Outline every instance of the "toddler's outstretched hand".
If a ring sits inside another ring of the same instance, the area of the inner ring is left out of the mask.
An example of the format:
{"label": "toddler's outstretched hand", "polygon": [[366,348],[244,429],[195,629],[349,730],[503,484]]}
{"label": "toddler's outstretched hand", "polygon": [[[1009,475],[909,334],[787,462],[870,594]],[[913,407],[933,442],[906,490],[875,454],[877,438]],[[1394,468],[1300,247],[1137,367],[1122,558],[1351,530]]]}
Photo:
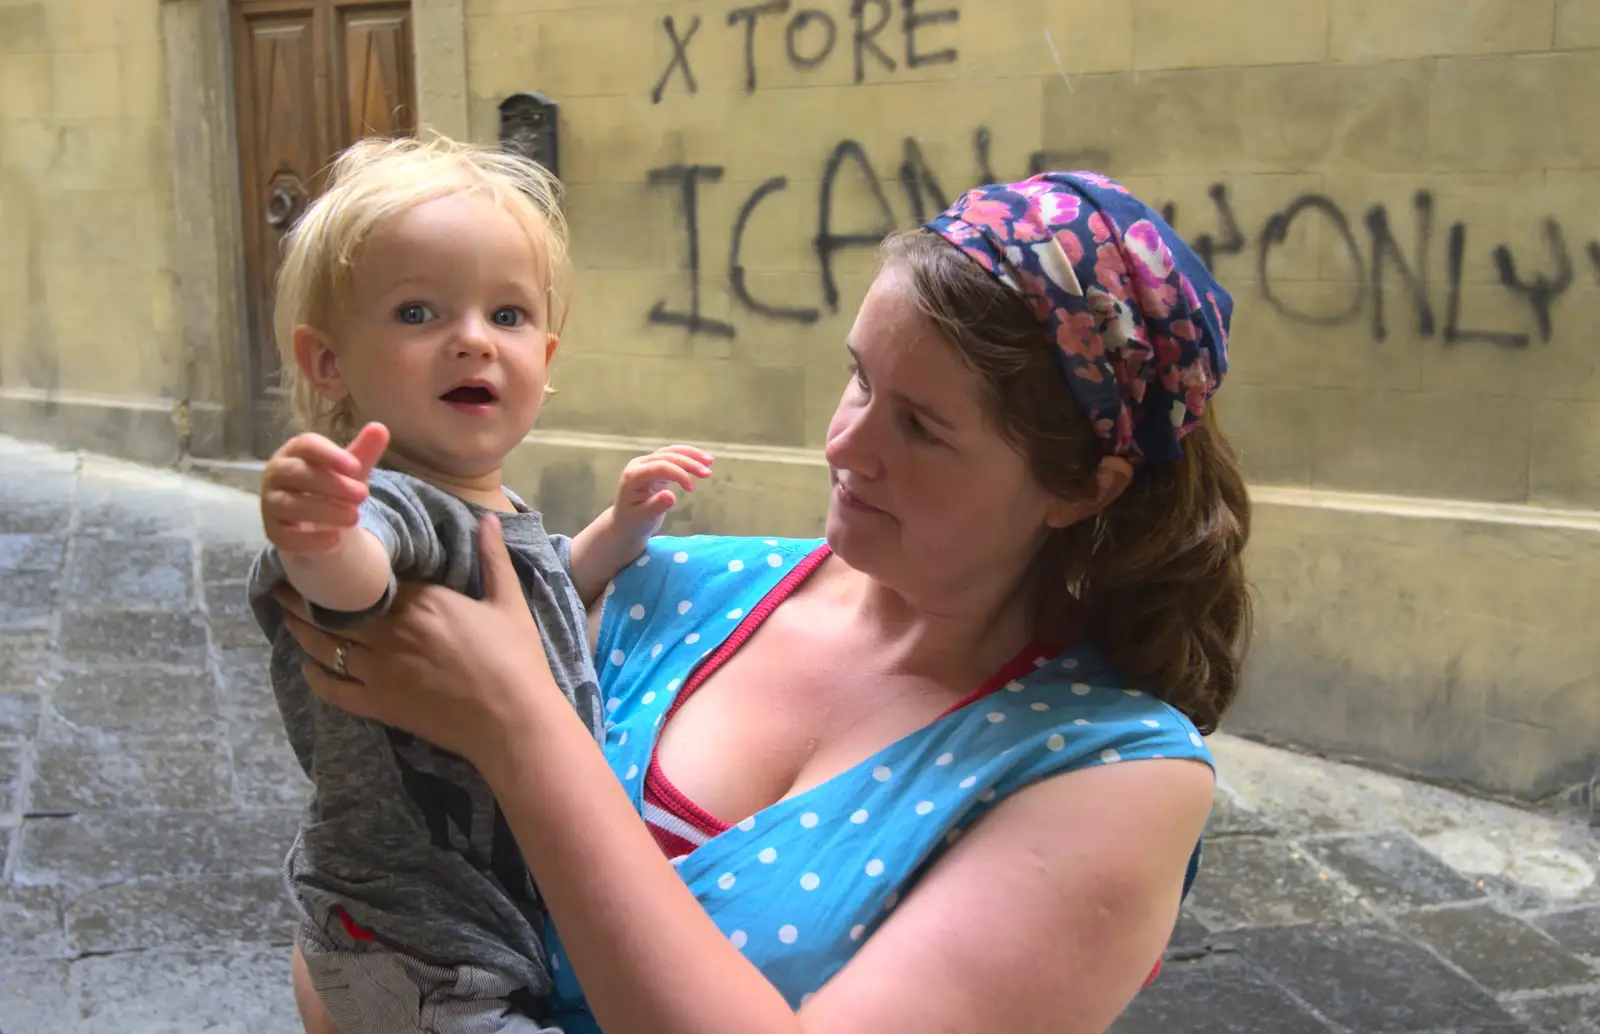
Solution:
{"label": "toddler's outstretched hand", "polygon": [[307,433],[295,436],[278,449],[265,466],[261,492],[261,509],[265,533],[269,541],[283,553],[306,556],[330,553],[340,548],[358,524],[358,507],[368,494],[367,479],[388,445],[389,433],[383,424],[368,423],[344,449],[322,435]]}
{"label": "toddler's outstretched hand", "polygon": [[693,491],[695,478],[709,478],[714,457],[705,451],[686,445],[672,445],[630,461],[621,474],[613,512],[615,525],[626,534],[646,540],[658,531],[665,515],[675,505],[675,495],[668,486],[675,483],[687,491]]}

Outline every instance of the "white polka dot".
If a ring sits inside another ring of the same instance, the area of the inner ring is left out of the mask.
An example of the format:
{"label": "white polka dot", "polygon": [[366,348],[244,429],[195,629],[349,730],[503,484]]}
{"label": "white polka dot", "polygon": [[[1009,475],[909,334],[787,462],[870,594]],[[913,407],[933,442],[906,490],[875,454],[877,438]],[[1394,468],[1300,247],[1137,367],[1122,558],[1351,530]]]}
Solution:
{"label": "white polka dot", "polygon": [[619,698],[614,697],[608,699],[606,703],[606,711],[609,713],[613,712],[619,707],[621,702]]}
{"label": "white polka dot", "polygon": [[977,783],[977,777],[973,776],[968,776],[959,783],[959,787],[963,789],[969,789]]}
{"label": "white polka dot", "polygon": [[684,642],[688,645],[692,645],[698,642],[701,638],[699,633],[690,633],[685,638]]}
{"label": "white polka dot", "polygon": [[1121,756],[1116,750],[1108,748],[1100,752],[1100,758],[1103,763],[1109,764],[1117,762],[1121,760]]}
{"label": "white polka dot", "polygon": [[786,924],[778,930],[778,937],[781,942],[785,944],[794,944],[798,938],[798,930],[793,924]]}
{"label": "white polka dot", "polygon": [[606,584],[604,596],[609,597],[615,593],[616,589],[614,582]]}
{"label": "white polka dot", "polygon": [[681,615],[687,614],[692,607],[692,601],[684,600],[677,603],[677,612]]}
{"label": "white polka dot", "polygon": [[807,891],[815,891],[820,885],[820,877],[815,873],[805,873],[800,880],[800,886]]}
{"label": "white polka dot", "polygon": [[869,818],[869,812],[865,809],[857,809],[850,817],[851,824],[864,824]]}
{"label": "white polka dot", "polygon": [[727,619],[732,620],[738,620],[743,616],[744,612],[742,609],[737,608],[727,613]]}
{"label": "white polka dot", "polygon": [[1015,693],[1019,693],[1023,691],[1025,687],[1020,681],[1014,680],[1006,684],[1005,688],[1008,692]]}
{"label": "white polka dot", "polygon": [[625,730],[620,733],[617,743],[619,747],[626,745],[628,741],[628,732]]}
{"label": "white polka dot", "polygon": [[862,924],[855,924],[850,931],[849,936],[852,941],[859,941],[864,935],[866,927]]}
{"label": "white polka dot", "polygon": [[736,559],[729,562],[728,569],[731,572],[739,572],[743,570],[744,567],[743,560]]}
{"label": "white polka dot", "polygon": [[654,724],[654,728],[659,728],[664,720],[665,715],[664,713],[656,717]]}
{"label": "white polka dot", "polygon": [[612,652],[610,656],[610,662],[614,665],[622,665],[626,659],[626,655],[624,651],[617,649]]}
{"label": "white polka dot", "polygon": [[641,703],[647,705],[652,704],[658,695],[653,691],[648,691],[641,698]]}
{"label": "white polka dot", "polygon": [[884,911],[892,910],[899,902],[899,892],[891,892],[886,898],[882,907]]}
{"label": "white polka dot", "polygon": [[1065,743],[1065,739],[1060,733],[1050,735],[1046,742],[1047,748],[1053,752],[1058,752],[1064,748]]}
{"label": "white polka dot", "polygon": [[681,867],[688,858],[688,854],[683,854],[669,859],[669,863],[675,868]]}
{"label": "white polka dot", "polygon": [[1082,718],[1074,719],[1074,725],[1082,727],[1093,725],[1090,720]]}
{"label": "white polka dot", "polygon": [[733,931],[729,938],[730,941],[735,948],[741,950],[747,945],[748,938],[744,930]]}
{"label": "white polka dot", "polygon": [[1191,732],[1189,738],[1193,745],[1197,746],[1203,746],[1203,739],[1198,732]]}
{"label": "white polka dot", "polygon": [[767,847],[758,854],[758,860],[764,864],[771,864],[777,859],[777,852],[775,848]]}
{"label": "white polka dot", "polygon": [[890,768],[886,766],[880,765],[874,768],[872,772],[873,778],[880,782],[887,782],[891,777],[892,773]]}
{"label": "white polka dot", "polygon": [[767,539],[768,540],[763,540],[764,544],[771,547],[775,547],[779,544],[777,540]]}
{"label": "white polka dot", "polygon": [[718,879],[717,884],[720,889],[725,890],[731,889],[736,883],[736,875],[730,872],[721,875]]}
{"label": "white polka dot", "polygon": [[639,770],[637,765],[631,765],[624,776],[625,780],[631,781],[637,777]]}
{"label": "white polka dot", "polygon": [[936,766],[948,766],[953,762],[954,758],[952,753],[946,752],[938,757],[935,762]]}
{"label": "white polka dot", "polygon": [[813,992],[802,995],[799,1001],[800,1008],[806,1007],[811,1000],[815,997],[815,993]]}
{"label": "white polka dot", "polygon": [[1061,667],[1068,670],[1075,669],[1078,667],[1079,663],[1077,659],[1073,658],[1067,658],[1061,662]]}
{"label": "white polka dot", "polygon": [[630,617],[634,620],[641,620],[645,614],[645,608],[640,604],[635,604],[629,611]]}
{"label": "white polka dot", "polygon": [[880,876],[884,871],[885,867],[883,862],[878,859],[872,859],[866,865],[864,870],[867,876],[872,877]]}
{"label": "white polka dot", "polygon": [[800,823],[803,828],[811,829],[816,827],[819,822],[819,816],[813,812],[807,812],[800,817]]}
{"label": "white polka dot", "polygon": [[979,795],[979,800],[985,803],[993,801],[997,796],[996,792],[993,788],[989,788]]}
{"label": "white polka dot", "polygon": [[997,724],[1005,720],[1005,713],[998,711],[991,711],[986,716],[987,721],[992,724]]}
{"label": "white polka dot", "polygon": [[754,829],[756,824],[755,816],[751,815],[737,823],[737,828],[747,832]]}
{"label": "white polka dot", "polygon": [[1033,663],[1036,668],[1041,668],[1048,663],[1048,658],[1042,657],[1038,657],[1034,659]]}
{"label": "white polka dot", "polygon": [[1153,754],[1152,757],[1154,759],[1164,759],[1166,755],[1157,753],[1159,754]]}
{"label": "white polka dot", "polygon": [[634,565],[641,568],[647,565],[650,561],[650,556],[646,554],[638,558]]}
{"label": "white polka dot", "polygon": [[652,648],[649,655],[653,658],[659,657],[664,648],[663,644],[657,643]]}
{"label": "white polka dot", "polygon": [[1033,711],[1040,712],[1046,712],[1050,709],[1048,704],[1043,702],[1035,702],[1029,706]]}
{"label": "white polka dot", "polygon": [[919,815],[925,816],[934,810],[934,806],[933,802],[925,800],[918,803],[915,808],[915,812]]}
{"label": "white polka dot", "polygon": [[681,679],[672,679],[666,687],[666,690],[669,694],[675,692],[681,684]]}
{"label": "white polka dot", "polygon": [[685,563],[688,559],[688,553],[680,551],[676,553],[673,558],[674,562],[680,564]]}
{"label": "white polka dot", "polygon": [[1086,696],[1091,692],[1091,688],[1087,683],[1077,682],[1072,685],[1071,690],[1073,694],[1080,696]]}
{"label": "white polka dot", "polygon": [[1143,719],[1142,724],[1150,728],[1159,728],[1160,724],[1158,720],[1152,719]]}
{"label": "white polka dot", "polygon": [[1143,696],[1143,692],[1138,689],[1129,688],[1122,691],[1126,696],[1133,697],[1139,697]]}
{"label": "white polka dot", "polygon": [[702,652],[698,660],[703,660],[707,656],[708,656],[711,651],[709,649]]}
{"label": "white polka dot", "polygon": [[768,556],[767,561],[770,567],[776,568],[781,566],[783,561],[781,556],[774,554]]}
{"label": "white polka dot", "polygon": [[550,959],[552,971],[559,971],[561,966],[559,954],[551,954]]}

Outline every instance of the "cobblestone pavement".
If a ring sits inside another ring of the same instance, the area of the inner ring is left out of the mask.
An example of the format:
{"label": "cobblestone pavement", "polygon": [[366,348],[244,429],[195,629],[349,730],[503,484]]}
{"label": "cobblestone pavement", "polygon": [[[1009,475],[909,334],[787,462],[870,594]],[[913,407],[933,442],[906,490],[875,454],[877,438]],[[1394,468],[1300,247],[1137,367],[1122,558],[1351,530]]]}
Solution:
{"label": "cobblestone pavement", "polygon": [[[258,535],[254,497],[189,478],[0,438],[0,1032],[15,1034],[100,1031],[122,1034],[297,1033],[287,974],[289,927],[275,871],[293,829],[304,782],[285,744],[264,678],[264,651],[242,602],[242,582]],[[1117,1034],[1384,1034],[1600,1031],[1600,830],[1218,736],[1222,781],[1203,874],[1175,934],[1166,970],[1116,1027]]]}

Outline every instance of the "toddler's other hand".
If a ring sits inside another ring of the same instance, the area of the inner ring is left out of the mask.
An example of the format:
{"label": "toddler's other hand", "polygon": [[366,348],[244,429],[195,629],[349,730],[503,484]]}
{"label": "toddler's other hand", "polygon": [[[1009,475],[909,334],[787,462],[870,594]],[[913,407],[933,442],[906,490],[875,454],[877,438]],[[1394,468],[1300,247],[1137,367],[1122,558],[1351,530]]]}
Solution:
{"label": "toddler's other hand", "polygon": [[673,445],[634,459],[624,469],[620,478],[613,515],[618,528],[645,539],[658,532],[666,513],[675,505],[675,496],[669,486],[676,483],[686,491],[693,491],[695,478],[709,478],[714,457],[705,451],[686,445]]}
{"label": "toddler's other hand", "polygon": [[388,445],[389,433],[382,424],[368,423],[344,449],[322,435],[308,433],[295,436],[278,449],[265,466],[261,491],[261,509],[265,533],[269,541],[283,553],[307,556],[331,553],[340,548],[358,524],[358,506],[368,496],[367,478]]}

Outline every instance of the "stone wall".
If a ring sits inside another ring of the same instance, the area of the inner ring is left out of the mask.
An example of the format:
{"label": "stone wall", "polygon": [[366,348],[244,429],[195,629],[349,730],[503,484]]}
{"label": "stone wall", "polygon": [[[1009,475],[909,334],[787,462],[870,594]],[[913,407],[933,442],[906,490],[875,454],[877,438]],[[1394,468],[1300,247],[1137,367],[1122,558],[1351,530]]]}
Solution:
{"label": "stone wall", "polygon": [[0,426],[8,432],[121,451],[147,460],[169,462],[178,457],[184,438],[185,363],[175,315],[174,204],[160,2],[147,0],[0,0]]}

